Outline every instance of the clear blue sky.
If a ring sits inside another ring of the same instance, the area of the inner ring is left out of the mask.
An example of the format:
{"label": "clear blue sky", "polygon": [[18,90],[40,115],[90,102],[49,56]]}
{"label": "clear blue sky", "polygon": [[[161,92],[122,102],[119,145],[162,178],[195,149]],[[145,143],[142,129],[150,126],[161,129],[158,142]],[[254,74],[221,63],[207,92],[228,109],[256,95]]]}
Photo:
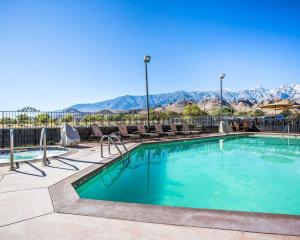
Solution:
{"label": "clear blue sky", "polygon": [[209,0],[205,1],[173,0],[101,0],[93,1],[59,0],[27,1],[0,0],[0,110],[18,109],[24,106],[33,106],[42,110],[55,110],[77,103],[96,102],[127,94],[132,95],[141,95],[145,92],[143,54],[150,54],[153,58],[149,68],[150,93],[160,93],[181,90],[211,90],[219,88],[218,77],[222,72],[226,72],[225,87],[235,89],[251,88],[259,85],[268,88],[273,88],[279,85],[299,82],[300,68],[300,1],[276,0],[254,1],[239,0],[233,1]]}

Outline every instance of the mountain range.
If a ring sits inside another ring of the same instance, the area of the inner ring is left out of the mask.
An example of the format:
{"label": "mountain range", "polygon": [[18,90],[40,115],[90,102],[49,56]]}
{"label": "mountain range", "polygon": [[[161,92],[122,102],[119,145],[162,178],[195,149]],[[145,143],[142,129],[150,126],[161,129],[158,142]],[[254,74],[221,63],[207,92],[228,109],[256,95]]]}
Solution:
{"label": "mountain range", "polygon": [[[258,87],[251,89],[236,91],[228,89],[223,89],[223,97],[227,102],[248,101],[252,103],[258,103],[264,101],[270,101],[276,99],[300,100],[300,84],[291,84],[280,86],[274,89],[267,89],[262,87]],[[140,109],[145,108],[145,96],[136,96],[126,95],[109,100],[93,103],[76,104],[62,110],[65,111],[70,111],[70,109],[82,112],[97,112],[103,110],[122,111],[126,111],[134,109]],[[188,101],[196,103],[200,103],[212,99],[220,98],[220,92],[216,90],[214,91],[194,91],[190,92],[184,91],[177,91],[172,93],[154,94],[149,96],[150,106],[155,108],[167,106],[177,102]]]}

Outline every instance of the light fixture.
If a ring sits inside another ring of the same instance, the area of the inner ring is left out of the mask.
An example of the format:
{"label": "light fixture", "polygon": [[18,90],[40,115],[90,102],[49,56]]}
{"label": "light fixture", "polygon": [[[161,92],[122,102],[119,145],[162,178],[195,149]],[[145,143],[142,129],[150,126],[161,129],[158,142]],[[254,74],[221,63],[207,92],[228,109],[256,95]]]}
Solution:
{"label": "light fixture", "polygon": [[220,80],[223,80],[225,78],[225,74],[223,73],[220,78]]}
{"label": "light fixture", "polygon": [[145,63],[149,63],[151,59],[151,56],[145,55],[144,57],[144,61]]}

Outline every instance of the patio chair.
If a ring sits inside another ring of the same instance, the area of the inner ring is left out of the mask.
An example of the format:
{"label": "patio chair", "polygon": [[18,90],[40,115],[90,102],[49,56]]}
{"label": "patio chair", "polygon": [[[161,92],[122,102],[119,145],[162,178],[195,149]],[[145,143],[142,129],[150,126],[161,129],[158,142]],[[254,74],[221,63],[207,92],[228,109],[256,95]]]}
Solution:
{"label": "patio chair", "polygon": [[180,131],[190,132],[190,134],[194,134],[199,135],[200,133],[200,131],[195,130],[191,130],[188,124],[183,124],[182,126],[182,130]]}
{"label": "patio chair", "polygon": [[243,128],[245,132],[249,131],[250,125],[249,121],[245,120],[244,119]]}
{"label": "patio chair", "polygon": [[120,134],[122,138],[129,138],[131,141],[135,139],[139,139],[141,142],[141,135],[139,134],[129,134],[127,128],[128,127],[124,124],[119,124],[119,126],[118,126]]}
{"label": "patio chair", "polygon": [[234,121],[233,124],[235,131],[238,132],[240,131],[240,127],[238,122]]}
{"label": "patio chair", "polygon": [[161,124],[157,123],[156,125],[155,123],[155,129],[157,133],[161,136],[165,135],[171,137],[171,138],[176,135],[176,133],[172,131],[168,132],[164,132],[162,128]]}
{"label": "patio chair", "polygon": [[100,140],[103,135],[102,131],[101,130],[98,125],[94,124],[90,127],[92,127],[92,132],[89,138],[90,138],[90,140],[93,138],[97,138],[99,142]]}
{"label": "patio chair", "polygon": [[175,132],[175,134],[190,135],[191,135],[191,131],[187,131],[183,130],[179,131],[178,132],[176,124],[171,124],[170,127],[171,131],[174,132]]}
{"label": "patio chair", "polygon": [[148,137],[152,138],[150,139],[157,138],[160,136],[158,133],[152,132],[146,132],[145,127],[143,124],[139,124],[137,125],[138,131],[138,133],[143,136]]}

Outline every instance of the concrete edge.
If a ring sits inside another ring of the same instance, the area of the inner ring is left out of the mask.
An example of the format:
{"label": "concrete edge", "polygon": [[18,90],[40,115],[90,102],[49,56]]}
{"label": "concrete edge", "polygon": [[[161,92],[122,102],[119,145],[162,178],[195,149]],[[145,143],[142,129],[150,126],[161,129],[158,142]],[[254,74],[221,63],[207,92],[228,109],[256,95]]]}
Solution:
{"label": "concrete edge", "polygon": [[[80,199],[75,190],[74,187],[100,171],[105,167],[107,167],[120,159],[120,155],[116,154],[110,157],[105,159],[98,164],[95,164],[57,183],[49,188],[55,212],[80,215],[125,220],[154,223],[195,227],[200,227],[249,232],[300,236],[300,215],[275,214],[247,212],[216,210],[175,207],[130,203],[107,201],[84,199]],[[226,135],[218,134],[212,134],[202,135],[201,137],[193,138],[168,139],[162,142],[189,140],[198,139],[205,139],[219,136],[220,137],[243,135],[266,135],[267,133],[235,133]],[[154,141],[135,144],[128,150],[131,151],[141,145],[157,143],[163,141]]]}

